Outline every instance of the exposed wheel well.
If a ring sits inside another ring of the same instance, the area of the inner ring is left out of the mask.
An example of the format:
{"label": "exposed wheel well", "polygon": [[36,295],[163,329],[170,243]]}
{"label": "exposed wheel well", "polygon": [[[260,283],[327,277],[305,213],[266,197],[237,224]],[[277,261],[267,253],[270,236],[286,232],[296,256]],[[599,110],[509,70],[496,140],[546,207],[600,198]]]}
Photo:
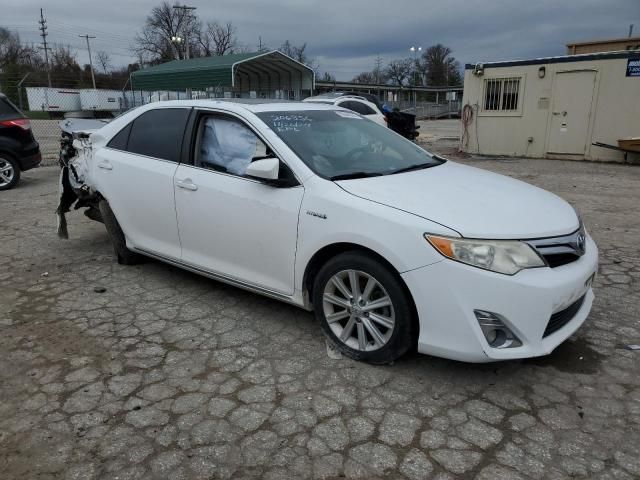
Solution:
{"label": "exposed wheel well", "polygon": [[414,317],[417,321],[417,309],[415,306],[415,302],[407,286],[397,270],[393,265],[382,256],[375,251],[361,245],[346,242],[332,244],[324,247],[315,253],[307,265],[303,277],[303,287],[305,296],[311,305],[313,284],[315,277],[318,272],[327,261],[339,254],[350,251],[356,251],[365,253],[380,262],[396,275],[411,302],[415,314]]}
{"label": "exposed wheel well", "polygon": [[17,162],[18,160],[14,152],[0,148],[0,155],[2,155],[6,157],[8,157]]}

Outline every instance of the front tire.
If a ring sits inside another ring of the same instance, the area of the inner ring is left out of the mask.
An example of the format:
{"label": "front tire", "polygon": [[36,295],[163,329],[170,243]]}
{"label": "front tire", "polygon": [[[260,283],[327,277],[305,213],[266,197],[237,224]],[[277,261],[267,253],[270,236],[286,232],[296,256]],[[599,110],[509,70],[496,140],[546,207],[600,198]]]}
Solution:
{"label": "front tire", "polygon": [[398,274],[381,262],[362,252],[355,251],[340,254],[328,261],[320,270],[315,279],[313,289],[313,301],[315,313],[323,331],[333,344],[347,357],[375,364],[386,364],[394,361],[406,353],[416,342],[417,325],[412,301]]}
{"label": "front tire", "polygon": [[105,199],[101,199],[98,204],[101,217],[111,240],[118,263],[124,265],[132,265],[140,263],[142,259],[142,256],[128,249],[126,245],[126,238],[117,220],[108,203]]}
{"label": "front tire", "polygon": [[8,190],[14,187],[19,181],[21,172],[17,161],[5,154],[0,154],[0,190]]}

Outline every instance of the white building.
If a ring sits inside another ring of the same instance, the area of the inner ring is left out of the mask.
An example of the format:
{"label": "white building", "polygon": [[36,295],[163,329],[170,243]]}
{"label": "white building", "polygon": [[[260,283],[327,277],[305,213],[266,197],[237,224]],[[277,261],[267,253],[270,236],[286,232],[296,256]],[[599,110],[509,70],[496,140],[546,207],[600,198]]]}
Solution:
{"label": "white building", "polygon": [[[621,51],[502,62],[467,64],[465,68],[463,106],[466,110],[463,115],[462,149],[477,154],[611,161],[640,160],[640,153],[630,153],[625,158],[625,152],[615,149],[621,140],[640,136],[640,52]],[[612,146],[613,148],[593,145],[596,143]]]}

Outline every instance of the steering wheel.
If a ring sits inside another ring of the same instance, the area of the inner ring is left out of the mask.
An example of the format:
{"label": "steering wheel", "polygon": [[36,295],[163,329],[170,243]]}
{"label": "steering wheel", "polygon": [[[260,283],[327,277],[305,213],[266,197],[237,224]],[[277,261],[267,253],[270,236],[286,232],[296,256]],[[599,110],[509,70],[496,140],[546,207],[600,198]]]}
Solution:
{"label": "steering wheel", "polygon": [[347,160],[351,160],[357,155],[359,155],[365,153],[372,153],[369,145],[365,146],[364,146],[356,148],[350,151],[345,155],[345,159]]}

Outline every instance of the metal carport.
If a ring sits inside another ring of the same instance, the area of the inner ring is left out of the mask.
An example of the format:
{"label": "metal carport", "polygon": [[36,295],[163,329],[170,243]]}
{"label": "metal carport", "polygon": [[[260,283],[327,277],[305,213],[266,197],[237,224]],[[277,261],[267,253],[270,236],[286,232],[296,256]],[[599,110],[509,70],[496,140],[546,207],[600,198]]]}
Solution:
{"label": "metal carport", "polygon": [[150,95],[154,92],[171,97],[170,92],[177,98],[183,98],[179,92],[185,92],[189,96],[214,96],[301,99],[311,94],[314,88],[315,80],[314,70],[278,51],[267,52],[249,53],[197,58],[185,60],[177,60],[133,72],[131,76],[131,85],[133,91],[142,91]]}

